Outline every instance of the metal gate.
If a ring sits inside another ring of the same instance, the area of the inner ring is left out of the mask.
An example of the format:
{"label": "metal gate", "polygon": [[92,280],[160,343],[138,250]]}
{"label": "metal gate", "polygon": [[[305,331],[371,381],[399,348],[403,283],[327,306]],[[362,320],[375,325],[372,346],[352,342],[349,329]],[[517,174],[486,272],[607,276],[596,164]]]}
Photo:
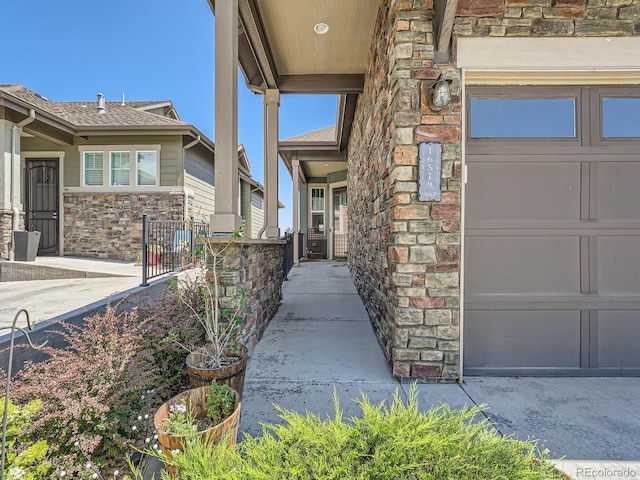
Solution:
{"label": "metal gate", "polygon": [[58,176],[58,159],[26,159],[25,192],[25,210],[26,214],[25,229],[29,231],[37,231],[41,232],[38,255],[59,255],[58,235],[59,227],[58,221],[59,203]]}

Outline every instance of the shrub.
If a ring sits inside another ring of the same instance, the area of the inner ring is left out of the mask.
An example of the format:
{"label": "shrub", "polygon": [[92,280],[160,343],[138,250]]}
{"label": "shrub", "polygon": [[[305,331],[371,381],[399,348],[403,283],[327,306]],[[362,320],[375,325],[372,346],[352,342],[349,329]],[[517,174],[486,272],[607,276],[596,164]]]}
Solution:
{"label": "shrub", "polygon": [[86,324],[81,327],[63,323],[65,331],[61,333],[69,345],[67,349],[44,348],[50,359],[37,364],[28,361],[17,375],[11,393],[19,403],[35,399],[43,401],[41,407],[25,430],[25,434],[34,439],[46,439],[49,445],[49,454],[55,458],[56,467],[66,469],[68,474],[80,471],[83,461],[78,444],[87,455],[104,460],[124,451],[127,440],[136,436],[136,431],[132,427],[144,405],[144,392],[153,388],[157,377],[151,359],[145,350],[148,320],[140,318],[136,311],[118,313],[113,306],[108,306],[105,312],[85,319]]}
{"label": "shrub", "polygon": [[141,316],[149,318],[148,327],[145,334],[148,353],[153,360],[153,366],[160,374],[155,387],[158,398],[168,399],[183,390],[189,383],[188,375],[185,366],[185,359],[188,352],[196,346],[204,344],[205,340],[203,329],[198,319],[193,312],[204,309],[204,303],[198,282],[189,275],[185,275],[180,282],[180,291],[178,292],[178,282],[173,280],[161,300],[154,304],[142,305],[140,309]]}
{"label": "shrub", "polygon": [[[323,420],[311,413],[304,415],[278,408],[285,425],[264,424],[262,437],[247,437],[234,447],[214,446],[196,438],[191,439],[184,451],[163,460],[178,468],[181,480],[192,480],[210,478],[231,480],[314,479],[402,480],[443,479],[451,480],[496,479],[531,480],[560,478],[533,440],[523,441],[500,435],[487,420],[475,421],[482,408],[477,407],[453,411],[445,404],[422,413],[418,409],[417,390],[414,386],[406,403],[401,400],[397,391],[390,406],[372,404],[364,394],[358,402],[362,411],[362,417],[343,421],[336,396],[335,401],[336,411],[335,418]],[[169,474],[163,473],[163,479],[169,480]]]}
{"label": "shrub", "polygon": [[[34,443],[27,437],[22,435],[23,428],[31,422],[34,415],[41,407],[41,400],[34,400],[22,407],[16,406],[9,399],[7,410],[6,461],[3,477],[8,480],[18,479],[29,480],[38,480],[48,478],[48,473],[51,468],[50,462],[43,460],[46,456],[48,448],[46,440],[42,440]],[[1,397],[0,402],[0,417],[4,414],[5,397]]]}

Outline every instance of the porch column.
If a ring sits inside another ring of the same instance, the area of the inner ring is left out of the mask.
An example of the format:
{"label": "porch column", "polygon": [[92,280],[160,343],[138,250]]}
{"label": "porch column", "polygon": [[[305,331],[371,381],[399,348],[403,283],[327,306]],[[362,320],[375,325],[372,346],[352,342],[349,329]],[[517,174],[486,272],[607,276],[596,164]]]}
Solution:
{"label": "porch column", "polygon": [[265,129],[266,149],[265,153],[266,159],[265,180],[267,219],[267,223],[266,234],[267,238],[280,238],[280,230],[278,224],[278,113],[280,93],[278,89],[266,89],[264,100],[265,104]]}
{"label": "porch column", "polygon": [[299,185],[300,181],[299,174],[299,160],[293,158],[292,162],[293,194],[293,198],[292,202],[293,208],[293,244],[294,266],[299,266],[299,232],[300,228],[299,221]]}
{"label": "porch column", "polygon": [[241,227],[242,220],[239,214],[238,139],[238,98],[237,81],[238,59],[238,0],[216,0],[215,17],[215,167],[215,214],[210,216],[211,233],[229,234]]}

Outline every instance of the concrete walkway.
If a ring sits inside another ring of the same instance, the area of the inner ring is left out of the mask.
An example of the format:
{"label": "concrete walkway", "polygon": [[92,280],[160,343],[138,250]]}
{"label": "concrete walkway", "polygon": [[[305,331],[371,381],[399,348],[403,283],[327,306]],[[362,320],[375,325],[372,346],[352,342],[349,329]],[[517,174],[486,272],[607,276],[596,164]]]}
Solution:
{"label": "concrete walkway", "polygon": [[[391,374],[370,322],[344,263],[324,262],[307,262],[292,270],[284,287],[284,298],[279,310],[256,347],[248,363],[240,430],[251,435],[261,435],[260,422],[279,422],[274,404],[303,413],[308,410],[322,416],[333,415],[333,391],[337,391],[345,417],[359,415],[359,407],[352,401],[365,392],[373,402],[390,401],[397,388],[405,398],[412,384],[398,382]],[[562,467],[575,478],[617,478],[623,473],[640,479],[640,378],[563,378],[467,377],[464,384],[418,384],[420,406],[426,409],[444,402],[453,408],[486,404],[485,414],[501,433],[524,439],[531,437],[539,439],[555,458],[565,458]]]}

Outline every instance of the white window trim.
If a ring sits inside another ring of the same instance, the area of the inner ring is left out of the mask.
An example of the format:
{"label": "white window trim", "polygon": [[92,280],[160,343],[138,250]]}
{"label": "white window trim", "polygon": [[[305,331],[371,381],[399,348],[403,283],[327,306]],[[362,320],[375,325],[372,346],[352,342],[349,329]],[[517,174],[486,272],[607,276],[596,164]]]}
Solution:
{"label": "white window trim", "polygon": [[[80,157],[81,176],[80,181],[80,188],[86,191],[91,189],[110,190],[116,190],[133,189],[137,191],[141,189],[148,189],[160,186],[160,173],[161,145],[157,144],[153,144],[145,145],[137,144],[135,145],[84,145],[79,147]],[[156,152],[157,157],[156,166],[156,181],[155,185],[138,185],[138,175],[137,156],[138,152]],[[128,152],[130,164],[129,170],[129,185],[112,185],[111,164],[111,153]],[[85,159],[84,153],[103,153],[103,185],[86,185]]]}
{"label": "white window trim", "polygon": [[[81,157],[81,185],[88,187],[99,187],[104,186],[104,182],[105,178],[104,173],[104,165],[105,161],[104,156],[105,152],[101,150],[86,150],[81,152],[80,159]],[[103,166],[102,185],[87,185],[86,168],[86,161],[85,155],[94,153],[99,153],[103,154]]]}
{"label": "white window trim", "polygon": [[[129,188],[137,185],[131,181],[132,177],[132,173],[131,162],[131,151],[124,149],[119,149],[117,150],[110,150],[108,153],[108,170],[109,174],[108,179],[108,186],[114,188]],[[113,182],[113,164],[112,166],[113,157],[111,156],[115,153],[128,153],[129,166],[128,171],[129,183],[125,185],[114,185]]]}

